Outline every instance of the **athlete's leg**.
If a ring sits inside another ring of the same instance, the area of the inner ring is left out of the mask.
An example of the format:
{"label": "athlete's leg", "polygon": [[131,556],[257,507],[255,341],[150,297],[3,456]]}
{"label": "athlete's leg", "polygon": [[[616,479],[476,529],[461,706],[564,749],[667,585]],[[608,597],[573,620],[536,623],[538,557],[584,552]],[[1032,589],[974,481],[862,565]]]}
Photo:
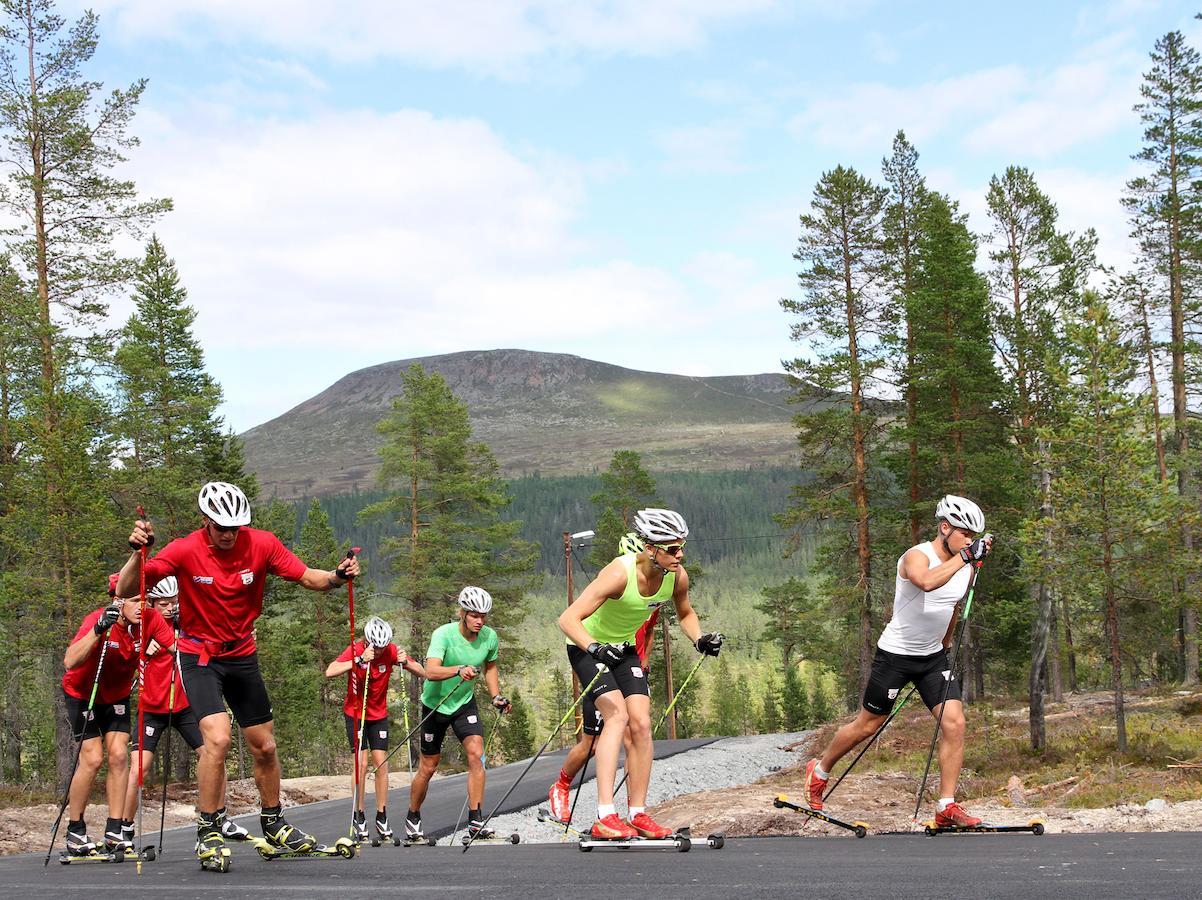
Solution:
{"label": "athlete's leg", "polygon": [[372,749],[370,754],[372,763],[376,768],[374,779],[375,799],[377,813],[385,811],[387,803],[389,786],[389,771],[387,759],[387,748],[383,749]]}
{"label": "athlete's leg", "polygon": [[269,721],[243,728],[242,731],[253,758],[254,777],[261,799],[261,803],[264,808],[271,808],[279,806],[281,772],[274,734],[274,722]]}
{"label": "athlete's leg", "polygon": [[594,754],[596,759],[598,803],[602,805],[612,805],[618,759],[628,721],[627,705],[620,690],[611,690],[595,698],[596,707],[603,717],[604,721],[601,733],[594,743]]}
{"label": "athlete's leg", "polygon": [[632,807],[645,807],[652,763],[653,753],[650,717],[650,697],[642,694],[633,694],[624,698],[628,717],[626,770],[628,774],[627,785],[628,805]]}
{"label": "athlete's leg", "polygon": [[436,770],[440,760],[440,754],[428,755],[422,754],[419,759],[419,765],[410,787],[410,794],[409,807],[410,811],[419,811],[426,795],[429,782]]}
{"label": "athlete's leg", "polygon": [[203,813],[214,812],[223,806],[226,787],[226,760],[231,741],[231,724],[228,714],[221,712],[203,716],[199,723],[204,742],[200,749],[197,770],[198,797],[197,802],[198,810]]}
{"label": "athlete's leg", "polygon": [[106,747],[108,768],[106,779],[106,796],[110,817],[119,820],[123,818],[124,801],[129,778],[129,768],[128,749],[129,735],[127,731],[109,731],[104,736],[104,742]]}
{"label": "athlete's leg", "polygon": [[69,788],[69,819],[76,821],[82,819],[86,808],[88,799],[103,760],[103,745],[100,736],[85,739],[80,750],[79,760]]}
{"label": "athlete's leg", "polygon": [[470,809],[476,809],[480,807],[483,801],[485,785],[485,771],[482,759],[483,751],[483,738],[479,735],[469,735],[463,739],[463,746],[468,765],[467,788]]}
{"label": "athlete's leg", "polygon": [[830,773],[834,765],[851,750],[874,733],[887,716],[875,714],[861,707],[857,718],[839,729],[821,757],[820,764],[825,772]]}
{"label": "athlete's leg", "polygon": [[570,782],[582,769],[591,754],[595,738],[591,734],[583,733],[580,740],[570,748],[562,765],[562,774],[569,776],[566,780]]}
{"label": "athlete's leg", "polygon": [[[940,723],[939,757],[940,769],[940,798],[954,798],[958,780],[963,762],[965,727],[966,723],[961,700],[948,700],[943,705],[943,714]],[[934,716],[939,717],[939,705],[931,711]]]}

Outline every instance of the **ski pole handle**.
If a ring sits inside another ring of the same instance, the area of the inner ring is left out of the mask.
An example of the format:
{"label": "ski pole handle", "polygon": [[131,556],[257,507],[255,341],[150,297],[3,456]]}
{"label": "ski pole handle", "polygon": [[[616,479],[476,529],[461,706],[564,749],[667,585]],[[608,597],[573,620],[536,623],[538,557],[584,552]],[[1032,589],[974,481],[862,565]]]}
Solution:
{"label": "ski pole handle", "polygon": [[[149,533],[146,545],[140,545],[136,544],[131,541],[129,543],[130,548],[135,551],[144,549],[153,545],[155,539],[153,533]],[[136,507],[136,511],[139,521],[146,521],[146,514],[143,506],[139,503]]]}

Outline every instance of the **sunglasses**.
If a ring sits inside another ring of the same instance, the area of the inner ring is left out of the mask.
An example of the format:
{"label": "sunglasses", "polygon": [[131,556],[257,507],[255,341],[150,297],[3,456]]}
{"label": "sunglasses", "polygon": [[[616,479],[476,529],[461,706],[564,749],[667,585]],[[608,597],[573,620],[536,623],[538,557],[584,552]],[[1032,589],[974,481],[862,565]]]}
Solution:
{"label": "sunglasses", "polygon": [[668,545],[652,545],[657,549],[671,556],[679,556],[683,555],[685,545],[683,543]]}
{"label": "sunglasses", "polygon": [[241,526],[237,525],[231,526],[222,526],[210,520],[209,525],[218,532],[224,534],[233,533],[237,533]]}

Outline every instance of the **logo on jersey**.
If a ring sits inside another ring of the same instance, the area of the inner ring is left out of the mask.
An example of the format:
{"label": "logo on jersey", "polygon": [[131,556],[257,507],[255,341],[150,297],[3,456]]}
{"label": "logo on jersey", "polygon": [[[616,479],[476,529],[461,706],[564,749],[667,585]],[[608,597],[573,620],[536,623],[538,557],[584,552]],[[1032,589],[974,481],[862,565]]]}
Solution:
{"label": "logo on jersey", "polygon": [[204,584],[209,585],[213,584],[213,577],[209,576],[198,576],[194,575],[192,579],[194,583],[199,584]]}
{"label": "logo on jersey", "polygon": [[248,570],[244,570],[239,573],[243,584],[248,586],[252,584],[254,580],[254,575],[253,571]]}
{"label": "logo on jersey", "polygon": [[386,670],[386,666],[383,664],[379,664],[378,667],[378,671],[380,674],[384,674]]}
{"label": "logo on jersey", "polygon": [[888,689],[888,700],[895,700],[899,693],[900,688]]}

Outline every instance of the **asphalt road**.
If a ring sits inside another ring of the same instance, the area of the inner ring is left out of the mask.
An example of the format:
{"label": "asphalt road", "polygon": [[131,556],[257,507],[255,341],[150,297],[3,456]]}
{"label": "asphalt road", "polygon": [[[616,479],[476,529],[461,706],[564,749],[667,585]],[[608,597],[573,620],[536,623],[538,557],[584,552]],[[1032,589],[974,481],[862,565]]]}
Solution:
{"label": "asphalt road", "polygon": [[[42,866],[42,854],[0,858],[0,897],[41,898],[119,897],[133,891],[170,898],[240,896],[347,898],[371,891],[397,895],[509,898],[587,897],[622,898],[731,898],[788,897],[867,900],[1053,897],[1057,900],[1105,898],[1202,898],[1202,833],[1043,835],[870,835],[867,839],[803,837],[729,839],[721,851],[707,847],[699,834],[691,851],[599,849],[584,855],[572,842],[476,846],[466,854],[460,846],[362,848],[359,857],[262,861],[250,846],[233,844],[233,870],[225,875],[200,871],[192,853],[193,830],[167,832],[163,855],[136,874],[136,864]],[[464,802],[462,776],[434,781],[422,813],[430,833],[448,834]],[[349,815],[348,799],[288,809],[289,820],[326,840],[344,833]],[[557,772],[562,753],[540,760],[502,809],[510,812],[539,802]],[[525,763],[491,771],[486,810],[496,803]],[[659,758],[705,744],[706,740],[656,743]],[[394,827],[399,825],[407,799],[403,788],[389,799]],[[562,840],[548,827],[548,840]],[[242,820],[257,833],[257,822]]]}

